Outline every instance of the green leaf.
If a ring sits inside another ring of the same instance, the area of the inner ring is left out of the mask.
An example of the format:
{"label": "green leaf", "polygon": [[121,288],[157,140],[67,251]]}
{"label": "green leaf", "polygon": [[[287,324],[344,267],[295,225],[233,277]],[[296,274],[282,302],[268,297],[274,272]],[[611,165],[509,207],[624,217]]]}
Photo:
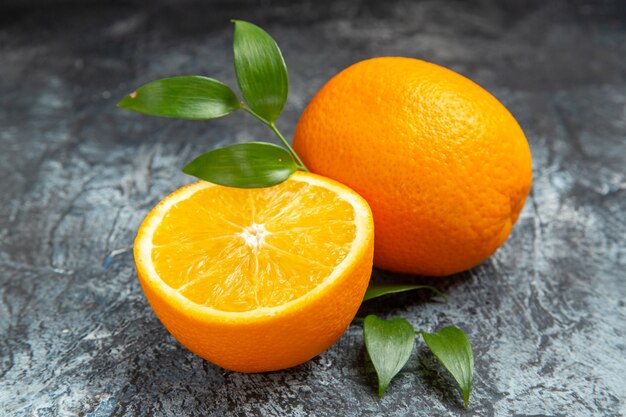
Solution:
{"label": "green leaf", "polygon": [[444,294],[434,287],[422,285],[408,285],[386,284],[370,284],[365,294],[363,301],[367,301],[384,295],[420,289],[427,289],[434,292],[441,297],[447,300],[447,298]]}
{"label": "green leaf", "polygon": [[239,20],[233,20],[235,26],[233,47],[234,51],[234,61],[237,78],[240,89],[249,107],[257,114],[270,123],[274,122],[280,114],[286,101],[288,93],[288,80],[287,69],[279,47],[271,36],[262,29],[251,23]]}
{"label": "green leaf", "polygon": [[146,84],[127,96],[118,103],[119,107],[154,116],[197,120],[219,118],[242,107],[235,93],[228,86],[214,79],[198,76],[178,76],[180,77],[165,78]]}
{"label": "green leaf", "polygon": [[287,150],[277,145],[261,142],[251,142],[247,143],[237,144],[210,151],[196,158],[184,167],[182,172],[216,184],[240,188],[253,188],[273,186],[286,180],[298,167]]}
{"label": "green leaf", "polygon": [[387,320],[378,319],[375,315],[370,315],[365,318],[363,327],[365,343],[367,351],[377,373],[379,385],[379,397],[382,397],[393,377],[404,367],[410,356],[415,343],[415,332],[411,324],[402,318],[398,318]]}
{"label": "green leaf", "polygon": [[425,342],[438,360],[451,374],[459,386],[464,400],[465,406],[468,407],[472,383],[472,378],[474,363],[473,353],[470,342],[464,332],[458,328],[453,326],[448,326],[435,333],[420,332]]}

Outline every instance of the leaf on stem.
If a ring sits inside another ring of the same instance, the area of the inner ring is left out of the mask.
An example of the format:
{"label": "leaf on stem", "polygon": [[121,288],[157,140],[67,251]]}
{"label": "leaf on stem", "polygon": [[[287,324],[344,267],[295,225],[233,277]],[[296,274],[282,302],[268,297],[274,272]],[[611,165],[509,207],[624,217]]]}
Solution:
{"label": "leaf on stem", "polygon": [[154,81],[144,85],[120,101],[117,106],[130,110],[150,115],[163,117],[189,119],[197,120],[219,118],[239,109],[241,105],[235,93],[226,85],[216,80],[200,76],[178,76]]}
{"label": "leaf on stem", "polygon": [[365,318],[363,327],[366,349],[378,376],[379,387],[378,391],[379,397],[383,396],[392,378],[404,367],[410,356],[415,343],[415,332],[411,324],[402,318],[398,318],[387,320],[378,319],[375,315],[370,315]]}
{"label": "leaf on stem", "polygon": [[286,101],[288,93],[288,78],[287,69],[279,47],[271,36],[262,29],[251,23],[239,20],[233,20],[235,27],[233,49],[234,47],[234,61],[237,80],[241,91],[248,105],[252,110],[270,123],[274,122],[280,114]]}
{"label": "leaf on stem", "polygon": [[473,353],[469,340],[463,331],[454,326],[448,326],[435,333],[420,332],[425,342],[440,363],[453,377],[459,386],[464,400],[465,406],[468,407],[472,383],[472,378],[474,363]]}
{"label": "leaf on stem", "polygon": [[299,169],[289,152],[280,146],[263,142],[251,142],[232,145],[210,151],[201,155],[190,162],[184,168],[182,172],[216,184],[240,188],[248,188],[269,187],[280,183],[288,179],[291,174]]}
{"label": "leaf on stem", "polygon": [[439,296],[447,300],[447,298],[442,292],[435,288],[430,286],[422,285],[409,285],[387,284],[370,284],[365,294],[363,301],[366,301],[389,294],[390,294],[420,289],[427,289],[435,293]]}

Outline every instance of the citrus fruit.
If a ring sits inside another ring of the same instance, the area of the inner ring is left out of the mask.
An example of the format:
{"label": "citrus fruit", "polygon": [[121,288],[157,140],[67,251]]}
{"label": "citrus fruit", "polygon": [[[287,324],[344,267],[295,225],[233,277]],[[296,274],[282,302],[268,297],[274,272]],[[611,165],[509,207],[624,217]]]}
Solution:
{"label": "citrus fruit", "polygon": [[382,57],[359,62],[337,74],[316,94],[301,116],[294,136],[294,148],[311,171],[334,179],[352,188],[365,198],[371,206],[376,227],[374,263],[377,267],[398,272],[439,276],[453,274],[475,266],[491,255],[506,239],[522,208],[531,184],[531,155],[524,133],[510,112],[491,94],[467,78],[441,66],[415,59],[396,57]]}
{"label": "citrus fruit", "polygon": [[147,216],[140,227],[135,243],[135,256],[140,282],[150,304],[161,321],[180,343],[200,356],[227,369],[244,372],[256,372],[282,369],[303,363],[331,346],[341,335],[354,317],[366,290],[371,272],[373,251],[373,220],[367,203],[352,190],[332,180],[308,173],[296,173],[288,180],[274,187],[251,189],[228,188],[201,181],[179,189],[160,202]]}

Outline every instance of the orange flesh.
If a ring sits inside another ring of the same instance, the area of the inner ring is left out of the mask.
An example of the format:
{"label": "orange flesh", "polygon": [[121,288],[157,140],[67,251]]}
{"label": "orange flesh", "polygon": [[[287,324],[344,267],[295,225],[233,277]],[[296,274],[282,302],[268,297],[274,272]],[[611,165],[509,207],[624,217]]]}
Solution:
{"label": "orange flesh", "polygon": [[153,235],[152,261],[159,276],[164,282],[192,302],[228,312],[241,312],[282,305],[307,293],[324,281],[347,255],[356,236],[355,214],[352,206],[327,189],[303,182],[288,181],[274,187],[254,189],[237,189],[218,186],[202,189],[189,198],[179,202],[169,210]]}

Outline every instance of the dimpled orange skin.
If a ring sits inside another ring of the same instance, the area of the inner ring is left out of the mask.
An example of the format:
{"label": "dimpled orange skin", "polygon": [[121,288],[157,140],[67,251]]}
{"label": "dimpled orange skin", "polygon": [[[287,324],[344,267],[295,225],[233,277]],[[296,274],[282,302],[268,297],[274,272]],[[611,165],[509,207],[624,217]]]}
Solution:
{"label": "dimpled orange skin", "polygon": [[511,113],[491,94],[470,80],[446,68],[420,60],[397,57],[386,57],[366,60],[353,65],[332,78],[314,97],[301,116],[294,136],[294,148],[311,171],[329,177],[347,185],[363,196],[371,206],[376,229],[374,263],[379,268],[410,274],[445,276],[469,269],[485,260],[506,240],[523,206],[532,182],[530,149],[523,132]]}
{"label": "dimpled orange skin", "polygon": [[350,279],[341,279],[336,281],[317,298],[302,304],[303,308],[291,310],[279,318],[267,317],[252,319],[245,323],[207,320],[201,316],[192,316],[181,312],[178,308],[167,301],[144,280],[141,269],[138,273],[142,288],[151,306],[160,320],[168,330],[182,344],[196,354],[224,368],[244,373],[263,372],[284,369],[303,363],[327,349],[337,341],[351,322],[362,301],[371,274],[371,254],[373,244],[367,248],[370,258],[370,262],[353,266],[349,272]]}

